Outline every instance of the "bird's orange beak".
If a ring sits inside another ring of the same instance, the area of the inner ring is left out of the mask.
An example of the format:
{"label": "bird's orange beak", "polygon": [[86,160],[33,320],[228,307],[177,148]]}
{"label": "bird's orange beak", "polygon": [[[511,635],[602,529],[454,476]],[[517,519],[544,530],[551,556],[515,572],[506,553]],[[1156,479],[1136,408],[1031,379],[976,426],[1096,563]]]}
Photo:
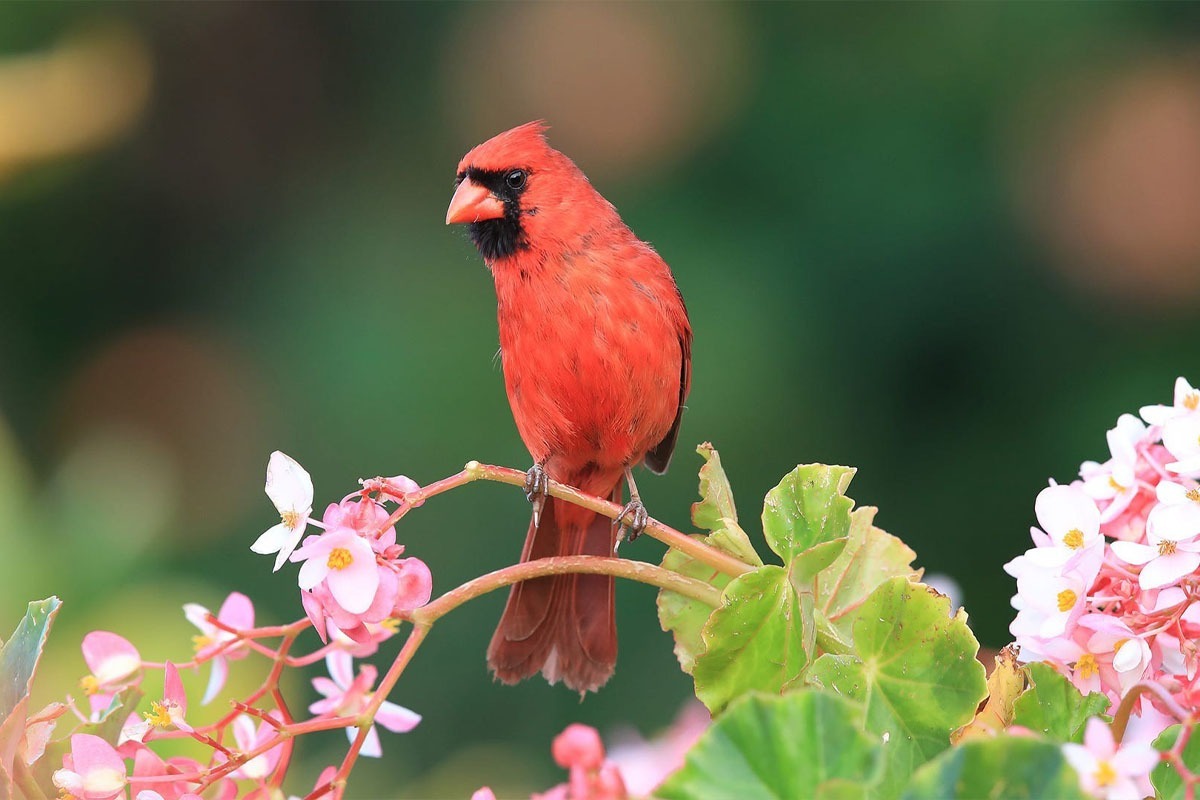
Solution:
{"label": "bird's orange beak", "polygon": [[485,187],[475,183],[468,179],[464,179],[457,188],[447,211],[446,224],[469,223],[492,219],[502,218],[505,214],[504,202],[497,198]]}

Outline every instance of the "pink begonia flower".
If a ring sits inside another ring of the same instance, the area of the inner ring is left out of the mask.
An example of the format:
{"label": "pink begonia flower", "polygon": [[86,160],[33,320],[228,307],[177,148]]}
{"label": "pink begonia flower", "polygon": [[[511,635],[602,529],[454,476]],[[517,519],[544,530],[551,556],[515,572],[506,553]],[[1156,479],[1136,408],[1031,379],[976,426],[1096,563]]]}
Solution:
{"label": "pink begonia flower", "polygon": [[[1098,573],[1103,556],[1104,540],[1100,533],[1100,514],[1094,500],[1077,486],[1053,485],[1042,490],[1035,501],[1035,512],[1044,532],[1049,538],[1049,544],[1028,550],[1025,555],[1038,567],[1078,571],[1085,583],[1090,583]],[[1037,541],[1036,528],[1032,532]]]}
{"label": "pink begonia flower", "polygon": [[186,695],[177,669],[173,663],[166,661],[164,672],[164,693],[162,701],[152,702],[151,711],[143,714],[143,719],[124,726],[118,740],[118,745],[131,741],[142,742],[152,728],[164,729],[174,727],[182,731],[189,732],[193,729],[185,720],[187,706]]}
{"label": "pink begonia flower", "polygon": [[333,597],[344,610],[352,614],[362,614],[372,605],[380,580],[374,552],[370,543],[351,528],[338,528],[309,539],[294,555],[297,560],[305,560],[297,578],[301,590],[311,590],[324,581]]}
{"label": "pink begonia flower", "polygon": [[633,731],[617,734],[608,750],[608,761],[618,769],[630,794],[635,797],[651,796],[660,783],[682,766],[687,752],[711,724],[711,715],[701,703],[691,700],[686,703],[670,726],[661,734],[648,741]]}
{"label": "pink begonia flower", "polygon": [[[382,527],[390,516],[383,506],[372,500],[349,499],[337,504],[329,504],[321,521],[328,532],[340,528],[348,528],[356,531],[368,541],[376,552],[383,554],[396,543],[396,530],[394,526]],[[403,551],[402,545],[395,555]]]}
{"label": "pink begonia flower", "polygon": [[184,781],[170,782],[147,780],[166,776],[198,772],[200,768],[199,764],[189,759],[174,758],[166,762],[149,748],[141,745],[133,745],[137,748],[133,755],[133,771],[129,782],[131,791],[134,797],[138,797],[147,790],[160,793],[164,800],[180,800],[188,794],[190,784]]}
{"label": "pink begonia flower", "polygon": [[71,738],[71,751],[64,756],[64,768],[54,772],[52,778],[55,788],[80,800],[113,800],[124,795],[127,778],[126,766],[124,761],[113,747],[100,737],[88,734],[73,734]]}
{"label": "pink begonia flower", "polygon": [[1099,662],[1112,668],[1116,674],[1118,684],[1107,688],[1118,690],[1116,695],[1121,696],[1142,679],[1151,663],[1151,651],[1149,645],[1122,621],[1105,614],[1090,614],[1080,618],[1078,627],[1093,631],[1086,644],[1087,651]]}
{"label": "pink begonia flower", "polygon": [[[415,558],[398,558],[405,548],[395,543],[395,527],[379,530],[388,517],[382,506],[373,501],[345,501],[327,508],[324,519],[326,533],[320,536],[310,536],[293,556],[293,560],[308,559],[300,572],[301,598],[305,612],[323,641],[328,641],[327,621],[353,641],[366,645],[378,636],[366,627],[380,622],[428,603],[432,590],[432,576],[427,565]],[[370,566],[374,584],[348,582],[344,574],[354,559]],[[346,605],[347,588],[362,595],[350,595],[360,606]],[[369,601],[365,608],[360,607],[364,596]],[[312,581],[311,590],[305,591],[306,586]]]}
{"label": "pink begonia flower", "polygon": [[[236,717],[231,725],[237,752],[247,753],[266,743],[277,734],[279,727],[261,719],[256,726],[254,718],[246,714]],[[251,780],[262,783],[274,772],[282,755],[283,743],[251,759],[230,774],[230,778]],[[282,725],[282,719],[277,712],[272,712],[269,716],[278,723]],[[218,762],[224,761],[223,754],[217,753],[216,758]]]}
{"label": "pink begonia flower", "polygon": [[273,571],[278,571],[296,547],[309,523],[314,495],[314,489],[309,473],[293,459],[278,450],[270,455],[266,478],[265,491],[280,514],[281,522],[264,532],[251,547],[252,551],[262,554],[278,553]]}
{"label": "pink begonia flower", "polygon": [[[361,665],[358,677],[353,676],[352,656],[340,650],[327,654],[326,662],[331,678],[319,677],[312,679],[313,686],[325,699],[314,702],[309,708],[310,713],[320,716],[355,716],[362,713],[370,702],[377,672],[373,665]],[[421,721],[421,716],[408,709],[384,700],[374,720],[392,732],[402,733],[412,730]],[[373,724],[369,729],[360,754],[371,757],[380,757],[382,752],[378,734]],[[359,732],[356,727],[348,727],[346,733],[352,743]]]}
{"label": "pink begonia flower", "polygon": [[[212,669],[209,682],[201,704],[207,705],[224,686],[228,671],[227,659],[241,659],[249,652],[243,642],[229,647],[225,647],[237,638],[235,634],[220,628],[208,621],[209,610],[200,604],[188,603],[183,606],[186,619],[202,632],[193,638],[194,648],[197,658],[205,658],[217,652],[211,659]],[[234,591],[224,601],[216,617],[219,622],[229,627],[243,630],[253,628],[255,616],[253,604],[246,595]]]}
{"label": "pink begonia flower", "polygon": [[624,800],[629,796],[620,771],[615,765],[605,760],[604,748],[598,733],[594,728],[579,724],[572,724],[556,737],[552,746],[552,754],[559,766],[569,769],[568,782],[554,787],[542,794],[534,794],[530,800]]}
{"label": "pink begonia flower", "polygon": [[1168,471],[1190,477],[1200,476],[1200,411],[1169,419],[1163,426],[1162,435],[1163,444],[1176,460],[1165,465]]}
{"label": "pink begonia flower", "polygon": [[1110,546],[1113,553],[1127,563],[1142,566],[1138,584],[1146,591],[1176,584],[1184,577],[1200,567],[1200,541],[1195,540],[1200,531],[1187,533],[1185,528],[1172,529],[1168,526],[1160,529],[1147,525],[1147,544],[1122,541],[1113,542]]}
{"label": "pink begonia flower", "polygon": [[1047,639],[1069,634],[1077,618],[1083,613],[1088,582],[1076,571],[1060,574],[1056,570],[1039,567],[1031,561],[1028,552],[1003,566],[1005,570],[1017,578],[1017,594],[1012,600],[1012,604],[1019,612],[1010,629],[1015,636],[1028,635]]}
{"label": "pink begonia flower", "polygon": [[324,620],[323,623],[327,629],[328,642],[339,649],[346,652],[355,658],[362,659],[375,654],[378,650],[378,645],[394,636],[399,630],[400,620],[390,617],[378,623],[364,623],[362,627],[367,637],[365,641],[356,640],[345,633],[331,620]]}
{"label": "pink begonia flower", "polygon": [[1197,411],[1200,407],[1200,390],[1195,389],[1183,376],[1176,379],[1174,391],[1174,402],[1173,406],[1157,405],[1144,406],[1139,410],[1142,417],[1148,424],[1161,426],[1171,419]]}
{"label": "pink begonia flower", "polygon": [[1083,745],[1068,743],[1062,745],[1064,756],[1079,775],[1081,788],[1094,797],[1109,800],[1136,800],[1153,795],[1148,773],[1159,763],[1159,753],[1147,743],[1130,743],[1117,746],[1108,725],[1097,717],[1088,719]]}
{"label": "pink begonia flower", "polygon": [[114,695],[124,689],[138,684],[141,679],[141,658],[137,649],[128,641],[117,634],[106,631],[92,631],[84,637],[81,647],[84,659],[91,673],[80,680],[80,686],[88,697],[93,715],[108,708]]}
{"label": "pink begonia flower", "polygon": [[[142,790],[136,794],[136,800],[169,800],[169,798],[164,798],[164,796],[158,792],[153,790]],[[177,800],[204,800],[200,796],[189,792],[177,796]]]}
{"label": "pink begonia flower", "polygon": [[474,792],[471,797],[471,800],[497,800],[496,796],[490,787],[484,786]]}
{"label": "pink begonia flower", "polygon": [[1108,431],[1107,436],[1111,457],[1104,465],[1086,461],[1081,467],[1080,476],[1083,480],[1082,490],[1095,500],[1108,501],[1101,515],[1101,522],[1107,522],[1115,518],[1128,507],[1139,491],[1136,472],[1138,459],[1137,447],[1146,436],[1147,426],[1131,414],[1124,414],[1119,417],[1116,427]]}

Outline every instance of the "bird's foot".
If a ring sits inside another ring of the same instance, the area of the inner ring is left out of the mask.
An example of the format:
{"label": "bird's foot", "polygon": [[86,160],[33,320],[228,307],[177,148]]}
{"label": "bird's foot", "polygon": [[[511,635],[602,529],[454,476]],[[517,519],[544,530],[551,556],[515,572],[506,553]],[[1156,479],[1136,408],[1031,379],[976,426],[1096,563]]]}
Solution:
{"label": "bird's foot", "polygon": [[549,489],[549,478],[542,466],[539,464],[535,464],[527,471],[524,489],[527,498],[533,507],[533,520],[535,528],[539,525],[540,517]]}
{"label": "bird's foot", "polygon": [[618,535],[618,541],[622,540],[631,542],[635,540],[644,532],[649,520],[648,512],[640,499],[635,498],[624,507],[620,515],[616,518],[615,522],[620,528]]}

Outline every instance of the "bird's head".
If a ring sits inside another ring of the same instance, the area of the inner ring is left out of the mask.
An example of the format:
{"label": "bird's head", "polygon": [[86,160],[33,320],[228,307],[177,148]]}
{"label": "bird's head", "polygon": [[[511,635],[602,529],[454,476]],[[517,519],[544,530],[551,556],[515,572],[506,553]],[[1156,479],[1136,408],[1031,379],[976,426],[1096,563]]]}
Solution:
{"label": "bird's head", "polygon": [[585,209],[602,212],[608,205],[592,188],[586,178],[570,159],[550,146],[544,136],[548,125],[536,120],[501,133],[469,151],[458,164],[455,192],[447,212],[446,224],[468,223],[471,237],[487,263],[502,261],[529,248],[534,241],[543,249],[567,243],[587,227]]}

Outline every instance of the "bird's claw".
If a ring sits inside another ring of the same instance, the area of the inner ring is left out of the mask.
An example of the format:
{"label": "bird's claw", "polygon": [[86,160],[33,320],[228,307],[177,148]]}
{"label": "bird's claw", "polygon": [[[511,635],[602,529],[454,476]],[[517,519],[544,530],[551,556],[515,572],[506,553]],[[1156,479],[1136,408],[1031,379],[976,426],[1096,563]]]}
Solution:
{"label": "bird's claw", "polygon": [[649,521],[648,513],[643,503],[636,499],[628,503],[623,509],[620,515],[616,518],[615,522],[619,527],[618,539],[631,542],[637,539],[644,531]]}
{"label": "bird's claw", "polygon": [[535,528],[539,525],[541,515],[549,489],[549,478],[542,466],[535,463],[527,472],[524,488],[527,499],[533,506],[533,521]]}

